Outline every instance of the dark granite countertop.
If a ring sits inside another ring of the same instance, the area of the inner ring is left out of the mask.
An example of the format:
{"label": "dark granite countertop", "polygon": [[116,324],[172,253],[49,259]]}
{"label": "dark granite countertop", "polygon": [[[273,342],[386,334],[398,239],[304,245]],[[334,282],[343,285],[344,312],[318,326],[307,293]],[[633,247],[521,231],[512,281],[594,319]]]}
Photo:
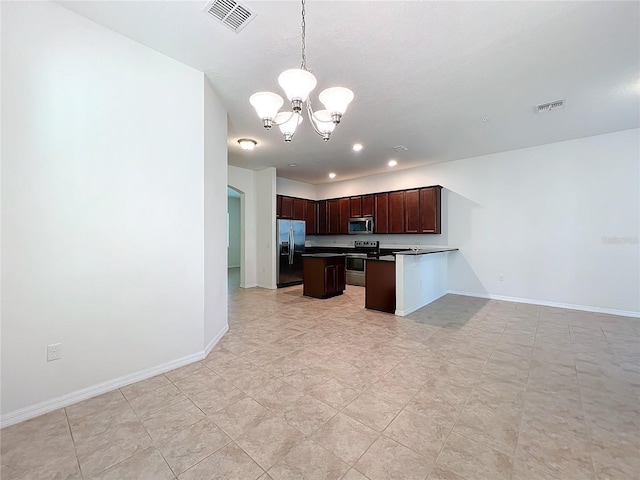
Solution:
{"label": "dark granite countertop", "polygon": [[301,255],[304,257],[327,258],[336,257],[343,257],[347,255],[343,253],[310,253],[308,254],[306,253]]}
{"label": "dark granite countertop", "polygon": [[417,250],[408,250],[395,252],[396,255],[423,255],[428,254],[441,253],[458,250],[458,248],[442,247],[428,247],[424,248],[421,248]]}

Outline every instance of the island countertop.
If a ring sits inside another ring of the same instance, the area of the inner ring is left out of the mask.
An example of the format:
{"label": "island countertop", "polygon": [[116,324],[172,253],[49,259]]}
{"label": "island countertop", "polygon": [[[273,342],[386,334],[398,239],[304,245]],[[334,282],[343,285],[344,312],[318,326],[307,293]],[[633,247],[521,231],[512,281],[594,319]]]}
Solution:
{"label": "island countertop", "polygon": [[343,257],[347,255],[343,253],[311,253],[309,254],[302,254],[303,257],[324,258],[341,257]]}
{"label": "island countertop", "polygon": [[442,253],[451,251],[455,251],[459,250],[458,248],[446,247],[427,247],[414,250],[406,250],[402,251],[394,252],[395,255],[422,255],[438,253]]}

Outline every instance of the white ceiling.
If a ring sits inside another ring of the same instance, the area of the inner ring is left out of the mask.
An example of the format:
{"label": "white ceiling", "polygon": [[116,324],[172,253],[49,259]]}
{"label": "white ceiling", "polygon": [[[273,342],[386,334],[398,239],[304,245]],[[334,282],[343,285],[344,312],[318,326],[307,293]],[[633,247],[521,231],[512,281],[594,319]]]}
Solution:
{"label": "white ceiling", "polygon": [[[396,158],[399,169],[640,127],[640,2],[531,2],[307,1],[307,60],[319,83],[311,98],[318,105],[317,92],[332,85],[348,86],[356,96],[328,144],[315,134],[305,118],[291,144],[284,143],[278,129],[266,131],[247,100],[252,93],[265,90],[282,94],[276,79],[284,69],[300,67],[300,4],[295,1],[256,1],[242,2],[258,14],[239,34],[233,32],[205,13],[204,1],[58,1],[65,7],[205,73],[228,110],[229,164],[256,170],[271,166],[276,167],[279,176],[315,184],[327,182],[330,170],[337,173],[335,181],[388,171],[387,160]],[[566,108],[545,114],[534,114],[534,105],[566,98]],[[259,146],[252,152],[241,151],[235,140],[242,137],[256,138]],[[396,154],[391,147],[402,143],[409,151]],[[366,147],[357,154],[350,149],[355,141]]]}

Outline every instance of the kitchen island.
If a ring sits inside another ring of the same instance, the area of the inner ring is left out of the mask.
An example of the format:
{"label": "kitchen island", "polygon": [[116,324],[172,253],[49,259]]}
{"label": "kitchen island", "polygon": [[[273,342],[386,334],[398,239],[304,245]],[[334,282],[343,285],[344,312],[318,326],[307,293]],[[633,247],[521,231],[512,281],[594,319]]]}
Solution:
{"label": "kitchen island", "polygon": [[316,253],[314,254],[303,254],[303,295],[316,298],[324,299],[343,294],[345,287],[345,255],[338,253]]}
{"label": "kitchen island", "polygon": [[398,316],[405,316],[443,296],[447,291],[447,254],[459,249],[447,247],[426,247],[424,248],[395,252],[393,256],[385,256],[368,258],[366,268],[366,278],[365,307],[373,309],[393,313]]}

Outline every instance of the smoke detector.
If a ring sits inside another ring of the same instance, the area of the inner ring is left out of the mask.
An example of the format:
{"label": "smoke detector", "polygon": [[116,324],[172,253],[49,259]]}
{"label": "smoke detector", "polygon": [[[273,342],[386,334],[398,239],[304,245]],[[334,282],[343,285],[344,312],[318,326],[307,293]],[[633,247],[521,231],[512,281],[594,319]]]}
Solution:
{"label": "smoke detector", "polygon": [[257,14],[247,7],[238,3],[234,0],[215,0],[207,4],[206,8],[206,12],[220,22],[238,34]]}
{"label": "smoke detector", "polygon": [[559,100],[543,104],[537,105],[535,108],[536,113],[546,113],[557,109],[564,108],[566,100],[564,99]]}

